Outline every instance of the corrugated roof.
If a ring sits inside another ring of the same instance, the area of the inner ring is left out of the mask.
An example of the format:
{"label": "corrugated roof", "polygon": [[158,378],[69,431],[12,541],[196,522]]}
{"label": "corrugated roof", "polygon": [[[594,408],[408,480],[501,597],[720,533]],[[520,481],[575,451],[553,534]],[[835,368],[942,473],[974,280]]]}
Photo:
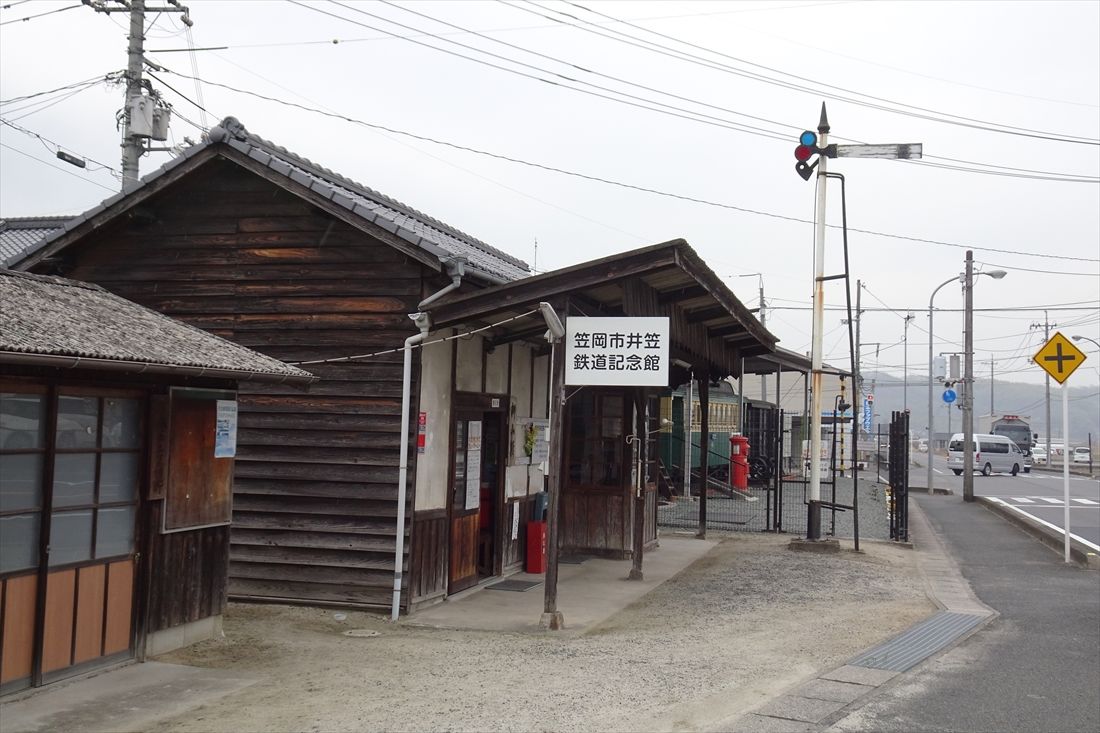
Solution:
{"label": "corrugated roof", "polygon": [[64,356],[130,362],[143,364],[237,372],[241,375],[307,381],[312,378],[309,373],[151,310],[115,295],[96,285],[55,277],[28,274],[0,269],[0,351],[47,356]]}
{"label": "corrugated roof", "polygon": [[64,223],[73,217],[69,216],[53,216],[49,217],[18,217],[0,218],[0,263],[20,254],[33,244],[53,233],[62,231]]}
{"label": "corrugated roof", "polygon": [[312,162],[250,132],[235,117],[227,117],[209,131],[206,141],[190,148],[142,178],[137,185],[109,198],[80,216],[65,223],[64,229],[54,232],[24,248],[16,255],[3,257],[3,266],[14,266],[61,235],[77,227],[200,152],[213,146],[227,146],[293,182],[303,186],[365,221],[379,226],[442,261],[458,256],[466,258],[468,272],[494,282],[505,282],[528,277],[531,273],[528,264],[478,239],[398,201]]}

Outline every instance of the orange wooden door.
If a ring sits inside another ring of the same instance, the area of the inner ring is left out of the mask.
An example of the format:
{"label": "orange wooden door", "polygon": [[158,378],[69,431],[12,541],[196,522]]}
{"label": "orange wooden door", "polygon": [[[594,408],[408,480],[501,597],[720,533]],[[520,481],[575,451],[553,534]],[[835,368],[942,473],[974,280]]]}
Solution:
{"label": "orange wooden door", "polygon": [[478,579],[477,558],[479,527],[482,421],[479,417],[457,415],[454,432],[455,439],[450,483],[451,505],[448,593],[452,594],[476,584]]}

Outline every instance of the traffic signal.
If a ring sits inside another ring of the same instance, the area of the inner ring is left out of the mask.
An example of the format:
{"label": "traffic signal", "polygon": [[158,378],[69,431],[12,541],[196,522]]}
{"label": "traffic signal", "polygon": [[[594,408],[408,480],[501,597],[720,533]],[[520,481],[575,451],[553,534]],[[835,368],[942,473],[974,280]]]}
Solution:
{"label": "traffic signal", "polygon": [[836,146],[832,145],[822,148],[818,146],[818,137],[816,133],[806,130],[799,136],[799,145],[795,148],[796,170],[804,180],[809,180],[813,170],[817,165],[817,161],[809,163],[810,158],[816,155],[824,155],[828,157],[836,157]]}
{"label": "traffic signal", "polygon": [[818,162],[809,163],[810,158],[821,152],[817,145],[818,139],[815,133],[807,130],[802,133],[799,138],[799,145],[795,148],[796,166],[796,170],[804,180],[809,180],[813,170],[816,166]]}

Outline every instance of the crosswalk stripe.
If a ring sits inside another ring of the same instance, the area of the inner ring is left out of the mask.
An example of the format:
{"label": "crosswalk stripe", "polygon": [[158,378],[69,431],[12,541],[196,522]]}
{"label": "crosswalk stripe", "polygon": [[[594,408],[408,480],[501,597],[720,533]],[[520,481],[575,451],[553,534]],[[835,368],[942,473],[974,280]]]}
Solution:
{"label": "crosswalk stripe", "polygon": [[1035,502],[1029,498],[1017,497],[1013,497],[1013,500],[1020,503],[1024,503],[1029,504]]}
{"label": "crosswalk stripe", "polygon": [[1062,504],[1062,500],[1058,499],[1046,497],[1036,497],[1043,501],[1052,504]]}
{"label": "crosswalk stripe", "polygon": [[1078,498],[1073,498],[1073,501],[1083,504],[1087,505],[1100,506],[1100,502],[1093,501],[1088,499]]}

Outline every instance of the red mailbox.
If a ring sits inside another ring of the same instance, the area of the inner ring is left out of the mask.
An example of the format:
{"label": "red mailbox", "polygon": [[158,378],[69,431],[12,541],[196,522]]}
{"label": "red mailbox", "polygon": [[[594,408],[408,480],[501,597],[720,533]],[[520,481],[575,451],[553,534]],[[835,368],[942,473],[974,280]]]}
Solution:
{"label": "red mailbox", "polygon": [[538,521],[528,521],[527,526],[527,539],[526,572],[534,574],[544,573],[546,569],[547,545],[547,521]]}
{"label": "red mailbox", "polygon": [[743,491],[748,490],[749,462],[749,443],[748,438],[739,434],[735,434],[730,436],[730,479],[732,488]]}

